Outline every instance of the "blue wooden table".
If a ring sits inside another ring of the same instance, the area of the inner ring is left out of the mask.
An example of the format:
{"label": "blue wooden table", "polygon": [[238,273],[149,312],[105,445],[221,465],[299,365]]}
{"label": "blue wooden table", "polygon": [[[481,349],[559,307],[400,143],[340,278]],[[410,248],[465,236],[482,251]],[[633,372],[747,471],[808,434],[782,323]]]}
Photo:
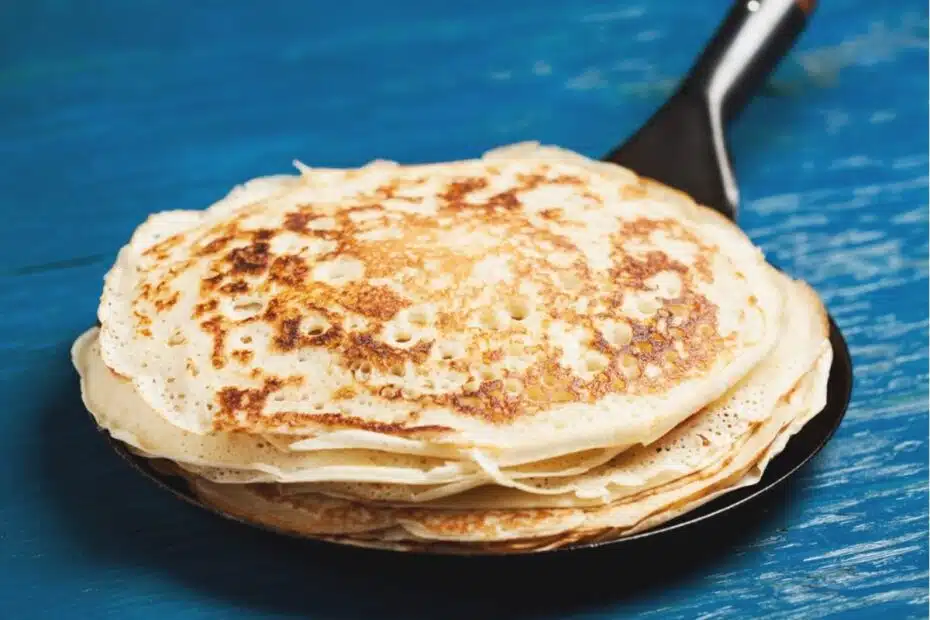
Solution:
{"label": "blue wooden table", "polygon": [[409,162],[471,157],[494,145],[535,138],[598,156],[629,133],[663,100],[727,8],[725,2],[538,0],[534,2],[221,2],[9,0],[0,4],[0,561],[0,618],[215,618],[254,617],[361,618],[629,617],[688,618],[928,617],[927,7],[924,0],[834,0],[824,3],[797,50],[733,130],[733,146],[744,203],[740,222],[776,264],[816,286],[846,334],[856,363],[856,391],[848,417],[832,443],[750,530],[720,536],[719,552],[696,560],[669,554],[654,558],[668,568],[628,584],[643,569],[616,552],[548,565],[549,581],[542,583],[536,567],[362,554],[283,540],[202,514],[155,489],[124,465],[97,435],[82,407],[67,353],[71,340],[93,321],[102,276],[133,228],[152,210],[200,208],[243,179],[287,170],[293,157],[311,164],[356,165],[377,156]]}

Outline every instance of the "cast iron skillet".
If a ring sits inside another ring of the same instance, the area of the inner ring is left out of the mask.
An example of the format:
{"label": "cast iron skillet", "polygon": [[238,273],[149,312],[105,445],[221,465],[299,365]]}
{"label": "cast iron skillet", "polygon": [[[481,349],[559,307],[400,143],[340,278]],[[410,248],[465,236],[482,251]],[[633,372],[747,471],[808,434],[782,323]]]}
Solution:
{"label": "cast iron skillet", "polygon": [[[761,85],[804,28],[816,0],[738,0],[674,95],[635,135],[604,158],[690,194],[698,202],[713,208],[733,220],[738,207],[738,193],[725,142],[724,125],[744,107],[755,89]],[[852,365],[846,342],[832,318],[830,324],[834,357],[828,384],[827,406],[789,441],[784,451],[770,462],[761,481],[753,486],[736,490],[674,520],[640,534],[616,540],[562,548],[558,551],[594,546],[643,544],[647,538],[653,551],[659,539],[672,540],[671,535],[712,521],[718,523],[749,501],[767,494],[808,462],[828,442],[844,417],[852,391]],[[115,450],[141,473],[182,499],[230,519],[265,529],[271,528],[229,516],[201,503],[182,479],[159,472],[150,461],[128,451],[125,445],[104,433]],[[685,532],[690,546],[695,538]]]}

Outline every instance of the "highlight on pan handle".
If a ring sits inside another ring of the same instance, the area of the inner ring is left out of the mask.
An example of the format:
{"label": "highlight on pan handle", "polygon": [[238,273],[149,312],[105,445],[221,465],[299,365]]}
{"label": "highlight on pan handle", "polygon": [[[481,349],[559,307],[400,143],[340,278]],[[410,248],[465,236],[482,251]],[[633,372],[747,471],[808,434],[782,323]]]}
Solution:
{"label": "highlight on pan handle", "polygon": [[753,94],[764,82],[800,35],[816,5],[816,0],[739,0],[732,8],[690,71],[681,86],[680,90],[704,96],[712,110],[719,112],[721,121],[729,121],[740,112]]}

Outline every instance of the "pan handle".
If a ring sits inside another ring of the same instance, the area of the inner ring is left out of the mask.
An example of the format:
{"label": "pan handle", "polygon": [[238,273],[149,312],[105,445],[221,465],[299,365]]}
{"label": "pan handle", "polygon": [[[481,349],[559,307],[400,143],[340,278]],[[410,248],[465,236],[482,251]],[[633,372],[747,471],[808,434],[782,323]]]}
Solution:
{"label": "pan handle", "polygon": [[725,131],[726,124],[740,112],[799,36],[814,9],[815,0],[739,0],[734,5],[672,97],[627,141],[607,154],[603,159],[631,169],[643,176],[655,179],[687,193],[700,203],[711,207],[733,220],[740,200],[728,150]]}
{"label": "pan handle", "polygon": [[680,91],[691,95],[698,94],[705,98],[712,112],[719,114],[718,118],[725,122],[737,116],[754,93],[763,83],[800,35],[816,5],[816,0],[739,0],[733,7],[682,83]]}

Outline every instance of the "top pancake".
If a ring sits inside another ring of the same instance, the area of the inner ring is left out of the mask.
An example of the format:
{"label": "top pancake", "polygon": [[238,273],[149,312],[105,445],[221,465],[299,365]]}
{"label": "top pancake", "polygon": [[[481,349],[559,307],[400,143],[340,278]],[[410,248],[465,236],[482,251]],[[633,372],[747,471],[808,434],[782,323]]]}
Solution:
{"label": "top pancake", "polygon": [[107,277],[99,312],[101,353],[107,366],[132,381],[138,394],[169,422],[197,434],[218,431],[311,435],[332,430],[359,429],[416,440],[487,449],[491,456],[545,446],[544,456],[651,441],[733,386],[773,347],[782,300],[761,255],[740,232],[698,205],[683,210],[681,198],[614,166],[607,175],[579,156],[543,157],[530,153],[427,166],[399,166],[380,161],[357,170],[303,170],[302,176],[258,179],[205,211],[173,211],[152,216],[135,233]]}

